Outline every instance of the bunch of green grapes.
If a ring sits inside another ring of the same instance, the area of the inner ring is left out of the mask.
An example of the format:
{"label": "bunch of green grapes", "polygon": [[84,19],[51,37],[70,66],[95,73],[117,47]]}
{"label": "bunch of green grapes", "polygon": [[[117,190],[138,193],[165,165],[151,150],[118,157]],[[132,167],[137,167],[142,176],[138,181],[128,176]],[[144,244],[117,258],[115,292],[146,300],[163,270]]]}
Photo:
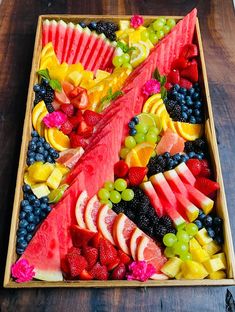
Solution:
{"label": "bunch of green grapes", "polygon": [[183,228],[178,230],[176,235],[172,233],[167,233],[163,238],[163,242],[166,247],[164,251],[165,256],[168,258],[174,257],[175,256],[179,256],[181,260],[185,261],[186,260],[190,260],[192,259],[192,255],[188,252],[189,246],[189,242],[192,237],[198,232],[198,227],[193,223],[189,223]]}
{"label": "bunch of green grapes", "polygon": [[130,63],[130,55],[128,53],[124,53],[124,54],[117,56],[119,55],[114,56],[112,62],[115,68],[116,67],[123,67],[128,68],[132,70],[132,67]]}

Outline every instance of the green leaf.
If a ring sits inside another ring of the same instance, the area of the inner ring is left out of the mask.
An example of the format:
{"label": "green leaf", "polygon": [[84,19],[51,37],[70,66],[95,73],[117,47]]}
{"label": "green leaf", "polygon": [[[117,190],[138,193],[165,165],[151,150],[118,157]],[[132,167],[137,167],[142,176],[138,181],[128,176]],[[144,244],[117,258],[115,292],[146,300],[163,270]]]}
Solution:
{"label": "green leaf", "polygon": [[59,91],[60,92],[62,91],[62,87],[61,84],[58,80],[52,79],[49,81],[49,84],[53,90]]}
{"label": "green leaf", "polygon": [[115,91],[117,92],[113,93],[112,98],[112,100],[114,100],[120,96],[123,95],[123,92],[119,90],[120,91]]}
{"label": "green leaf", "polygon": [[161,76],[157,68],[156,68],[153,74],[154,78],[159,81],[160,81],[161,77]]}
{"label": "green leaf", "polygon": [[161,76],[159,81],[162,87],[163,86],[164,86],[166,82],[167,81],[166,76]]}
{"label": "green leaf", "polygon": [[121,95],[123,95],[123,92],[119,90],[113,93],[112,94],[112,90],[111,87],[108,91],[107,95],[102,98],[100,102],[102,103],[100,104],[107,103],[108,103],[112,101],[113,100],[114,100]]}
{"label": "green leaf", "polygon": [[48,69],[47,68],[45,69],[39,70],[37,71],[38,75],[39,75],[43,78],[48,79],[46,80],[50,80],[50,77]]}
{"label": "green leaf", "polygon": [[164,101],[167,95],[167,91],[165,87],[163,86],[162,86],[160,91],[162,100]]}

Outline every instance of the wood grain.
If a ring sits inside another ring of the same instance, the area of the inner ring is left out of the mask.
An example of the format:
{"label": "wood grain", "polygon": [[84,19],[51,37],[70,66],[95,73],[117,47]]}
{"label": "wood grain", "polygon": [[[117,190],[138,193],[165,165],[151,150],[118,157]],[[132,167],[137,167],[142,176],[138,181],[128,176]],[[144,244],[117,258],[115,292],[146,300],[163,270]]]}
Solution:
{"label": "wood grain", "polygon": [[[1,120],[0,141],[2,149],[1,154],[1,172],[0,181],[1,209],[0,242],[1,257],[0,262],[1,268],[1,279],[3,275],[10,221],[19,151],[25,107],[28,81],[30,70],[37,17],[40,14],[64,13],[83,14],[128,14],[137,13],[153,15],[184,15],[195,6],[198,8],[204,46],[210,88],[223,172],[233,234],[235,230],[233,213],[235,194],[233,190],[234,175],[233,166],[235,147],[233,142],[235,109],[233,104],[235,99],[233,76],[235,63],[234,56],[234,35],[233,30],[235,25],[233,12],[232,1],[227,0],[199,1],[107,1],[35,1],[3,0],[0,9],[0,114]],[[203,309],[203,311],[225,311],[225,296],[226,288],[201,288],[194,288],[128,289],[109,289],[79,290],[75,289],[25,290],[0,290],[0,303],[1,311],[67,311],[65,310],[76,311],[78,306],[81,311],[147,311],[193,311],[197,309]]]}

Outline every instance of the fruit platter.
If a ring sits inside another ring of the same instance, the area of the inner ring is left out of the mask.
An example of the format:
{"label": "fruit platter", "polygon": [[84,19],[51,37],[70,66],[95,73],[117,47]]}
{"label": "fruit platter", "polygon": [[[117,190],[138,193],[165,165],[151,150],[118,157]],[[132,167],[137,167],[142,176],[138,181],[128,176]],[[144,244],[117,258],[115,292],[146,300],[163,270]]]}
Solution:
{"label": "fruit platter", "polygon": [[196,8],[184,17],[132,16],[95,16],[55,15],[39,17],[34,52],[23,133],[4,282],[4,287],[105,287],[227,285],[234,285],[234,252],[218,151],[201,38]]}

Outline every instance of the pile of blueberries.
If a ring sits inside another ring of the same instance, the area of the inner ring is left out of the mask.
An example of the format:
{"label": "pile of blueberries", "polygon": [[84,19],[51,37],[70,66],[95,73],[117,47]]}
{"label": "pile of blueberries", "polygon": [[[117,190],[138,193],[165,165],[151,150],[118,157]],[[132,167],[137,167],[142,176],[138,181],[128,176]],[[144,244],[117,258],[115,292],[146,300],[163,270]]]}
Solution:
{"label": "pile of blueberries", "polygon": [[79,23],[82,28],[84,28],[87,26],[91,31],[95,31],[99,34],[103,33],[109,40],[114,41],[116,40],[116,35],[115,33],[118,29],[118,25],[112,22],[101,21],[95,22],[97,21],[92,21],[92,22],[86,25],[86,23],[82,22]]}
{"label": "pile of blueberries", "polygon": [[54,110],[52,103],[54,99],[54,90],[50,87],[49,82],[48,80],[43,78],[40,84],[35,84],[33,88],[35,95],[34,105],[38,104],[39,102],[43,100],[49,113],[52,113]]}
{"label": "pile of blueberries", "polygon": [[197,226],[199,230],[205,227],[209,236],[213,239],[220,245],[222,244],[224,240],[223,233],[223,220],[217,216],[215,215],[209,215],[211,214],[205,215],[204,213],[201,209],[199,212],[199,214],[197,220],[194,221],[194,222]]}
{"label": "pile of blueberries", "polygon": [[28,166],[32,165],[34,162],[39,161],[45,162],[54,163],[57,158],[59,157],[59,153],[54,149],[50,146],[50,145],[44,138],[39,136],[37,132],[34,129],[31,134],[32,139],[29,142],[27,154],[27,158],[26,162]]}
{"label": "pile of blueberries", "polygon": [[200,88],[198,83],[195,83],[192,88],[188,89],[180,87],[177,83],[172,88],[167,94],[167,97],[164,101],[168,112],[173,120],[176,121],[186,122],[194,124],[199,124],[203,122],[203,105],[202,101]]}
{"label": "pile of blueberries", "polygon": [[36,228],[38,224],[45,219],[48,214],[52,209],[48,203],[49,200],[47,196],[38,199],[33,193],[30,186],[28,184],[24,184],[22,188],[23,190],[23,198],[24,198],[21,202],[20,206],[19,223],[17,233],[17,240],[16,251],[18,255],[24,254],[23,253],[32,238]]}

